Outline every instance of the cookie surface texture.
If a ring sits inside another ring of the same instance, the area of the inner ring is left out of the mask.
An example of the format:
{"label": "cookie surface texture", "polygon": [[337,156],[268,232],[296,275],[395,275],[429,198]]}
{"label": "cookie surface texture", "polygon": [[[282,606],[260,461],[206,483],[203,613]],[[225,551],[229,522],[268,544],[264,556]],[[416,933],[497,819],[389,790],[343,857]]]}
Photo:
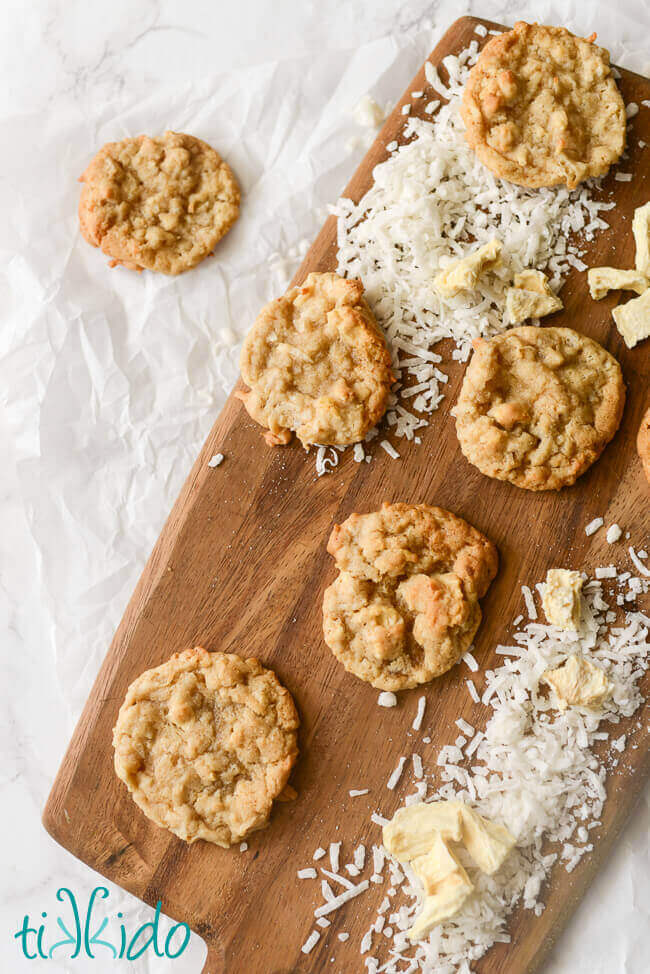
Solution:
{"label": "cookie surface texture", "polygon": [[348,445],[360,441],[382,416],[386,408],[392,381],[391,358],[383,335],[363,296],[363,286],[359,280],[347,280],[333,273],[309,273],[303,286],[294,287],[262,309],[243,345],[240,362],[243,381],[251,388],[239,395],[251,417],[269,431],[265,437],[270,445],[289,443],[294,431],[304,445]]}
{"label": "cookie surface texture", "polygon": [[648,483],[650,484],[650,406],[645,413],[640,426],[637,437],[637,448]]}
{"label": "cookie surface texture", "polygon": [[274,798],[282,792],[297,756],[297,730],[299,721],[291,695],[279,682],[275,674],[253,659],[196,648],[178,653],[162,665],[146,671],[130,685],[113,733],[115,770],[146,817],[190,843],[201,838],[226,848],[267,823]]}
{"label": "cookie surface texture", "polygon": [[563,28],[518,22],[512,30],[490,39],[471,71],[464,90],[461,110],[468,142],[482,162],[496,175],[519,185],[535,188],[566,184],[570,190],[586,179],[604,174],[620,157],[625,147],[626,121],[625,106],[611,71],[608,52],[590,41],[575,36]]}
{"label": "cookie surface texture", "polygon": [[568,328],[523,326],[506,332],[490,340],[477,339],[455,409],[456,429],[461,449],[466,458],[484,474],[533,491],[556,489],[573,484],[597,459],[618,428],[624,407],[625,389],[619,364],[614,357],[595,341]]}
{"label": "cookie surface texture", "polygon": [[381,510],[367,514],[352,514],[344,523],[333,528],[327,550],[334,557],[339,574],[323,595],[324,640],[346,670],[381,690],[396,691],[426,683],[450,669],[469,647],[482,619],[478,599],[484,595],[497,571],[498,559],[496,549],[484,535],[460,518],[442,508],[397,503],[383,505]]}
{"label": "cookie surface texture", "polygon": [[105,145],[91,161],[81,178],[83,185],[79,205],[80,230],[86,240],[112,258],[114,263],[138,270],[147,269],[173,275],[189,270],[210,254],[217,243],[231,227],[239,214],[240,190],[231,169],[216,151],[204,142],[190,135],[168,132],[155,138],[144,135]]}

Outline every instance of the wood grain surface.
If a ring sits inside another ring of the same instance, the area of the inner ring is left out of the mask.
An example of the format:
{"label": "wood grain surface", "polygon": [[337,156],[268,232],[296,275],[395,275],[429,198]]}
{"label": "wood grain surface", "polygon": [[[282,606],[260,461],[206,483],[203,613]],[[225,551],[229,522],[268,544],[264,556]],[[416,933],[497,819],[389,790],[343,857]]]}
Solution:
{"label": "wood grain surface", "polygon": [[[369,821],[375,808],[390,817],[412,785],[405,779],[393,794],[384,785],[400,754],[410,753],[409,732],[419,694],[427,694],[426,727],[434,740],[419,751],[430,767],[440,746],[454,741],[456,717],[483,726],[486,709],[472,704],[464,684],[469,674],[464,663],[422,689],[401,693],[397,709],[378,708],[376,690],[347,674],[322,642],[321,595],[335,575],[325,545],[332,526],[352,513],[376,509],[383,500],[440,504],[467,519],[497,543],[501,569],[483,604],[484,620],[476,641],[476,656],[484,670],[499,664],[493,648],[508,637],[507,623],[522,610],[520,586],[542,580],[548,567],[590,568],[613,560],[620,566],[628,564],[625,545],[606,546],[603,530],[588,540],[583,527],[597,514],[624,525],[638,542],[647,531],[647,489],[633,444],[645,403],[650,369],[650,342],[628,351],[611,321],[617,294],[597,303],[588,298],[585,274],[573,271],[561,291],[566,309],[552,319],[596,338],[620,360],[629,393],[621,428],[599,462],[569,490],[534,494],[482,476],[460,454],[450,413],[465,367],[450,361],[450,347],[440,345],[450,377],[446,398],[423,433],[421,446],[399,441],[401,460],[395,462],[378,450],[372,464],[356,464],[348,450],[334,473],[317,479],[313,459],[297,444],[270,450],[239,402],[231,394],[188,478],[141,577],[95,683],[53,787],[42,819],[49,833],[74,855],[151,905],[161,898],[164,911],[204,937],[210,950],[204,972],[246,974],[364,970],[358,944],[384,893],[379,885],[337,912],[311,955],[299,952],[313,925],[313,909],[320,904],[320,884],[297,881],[296,870],[310,864],[315,847],[341,839],[349,856],[356,844],[380,841],[380,830]],[[195,645],[260,657],[292,692],[301,716],[300,757],[291,780],[299,797],[276,807],[268,828],[252,836],[246,854],[199,843],[190,847],[144,818],[112,771],[111,730],[128,684],[146,668],[159,664],[176,650]],[[518,911],[511,920],[512,944],[495,946],[475,968],[482,973],[536,971],[621,829],[649,771],[647,718],[640,730],[629,720],[632,743],[609,779],[603,826],[595,832],[595,851],[571,874],[556,870],[546,892],[547,909],[540,918]],[[635,256],[630,222],[634,208],[649,199],[648,149],[638,147],[638,138],[650,140],[650,111],[643,109],[632,122],[629,158],[623,167],[636,175],[631,183],[605,179],[603,193],[613,193],[618,207],[607,215],[613,229],[586,246],[586,262],[632,268]],[[371,184],[373,167],[386,157],[385,145],[398,137],[405,121],[399,110],[412,90],[428,88],[421,68],[344,192],[357,201]],[[336,268],[335,218],[329,218],[293,281],[298,284],[309,271]],[[434,63],[468,45],[480,20],[464,17],[453,24],[431,56]],[[626,103],[650,98],[650,81],[623,70],[620,84]],[[370,787],[367,797],[349,799],[349,788]],[[213,470],[207,461],[219,450],[227,459]],[[344,945],[335,936],[344,929],[351,937]]]}

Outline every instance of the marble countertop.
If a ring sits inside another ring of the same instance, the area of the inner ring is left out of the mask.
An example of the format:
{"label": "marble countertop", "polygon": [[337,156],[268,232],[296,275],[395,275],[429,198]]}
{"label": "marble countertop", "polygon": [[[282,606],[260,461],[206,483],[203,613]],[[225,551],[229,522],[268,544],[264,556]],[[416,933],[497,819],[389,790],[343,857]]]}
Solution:
{"label": "marble countertop", "polygon": [[[100,878],[52,842],[39,822],[47,794],[103,655],[162,524],[236,375],[237,345],[263,299],[277,293],[359,160],[368,138],[352,121],[350,111],[367,90],[382,102],[397,98],[435,42],[454,19],[467,11],[511,24],[520,19],[561,22],[585,35],[595,30],[618,63],[650,75],[650,8],[645,0],[549,3],[358,0],[240,0],[236,4],[203,0],[117,0],[113,3],[9,0],[0,29],[0,124],[3,134],[2,221],[2,327],[0,337],[0,453],[4,475],[0,489],[0,615],[3,626],[0,690],[4,788],[0,819],[4,841],[0,874],[0,931],[7,971],[114,971],[121,967],[103,954],[94,960],[24,960],[13,936],[27,914],[36,926],[56,913],[55,891],[66,886],[84,903]],[[205,104],[220,118],[214,140],[243,181],[245,207],[239,227],[228,238],[209,292],[197,286],[197,298],[178,299],[177,281],[113,284],[98,256],[80,240],[76,221],[77,177],[95,149],[105,141],[144,130],[208,126]],[[642,974],[650,947],[650,790],[558,943],[545,970],[554,974]],[[202,969],[205,947],[196,935],[177,961],[140,958],[130,970],[194,974]],[[151,918],[151,910],[110,886],[111,912],[123,912],[131,930]],[[172,310],[166,320],[151,310],[167,299]],[[45,939],[51,945],[59,932],[48,926]]]}

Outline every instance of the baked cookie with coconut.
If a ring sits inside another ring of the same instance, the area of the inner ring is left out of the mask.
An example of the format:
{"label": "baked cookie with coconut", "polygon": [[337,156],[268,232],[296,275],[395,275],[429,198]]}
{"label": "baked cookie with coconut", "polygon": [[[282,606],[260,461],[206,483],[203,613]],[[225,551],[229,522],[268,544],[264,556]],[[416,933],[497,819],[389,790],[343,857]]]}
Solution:
{"label": "baked cookie with coconut", "polygon": [[269,431],[264,437],[271,446],[290,442],[294,431],[305,447],[313,444],[343,446],[359,442],[382,417],[387,407],[392,382],[391,359],[383,334],[363,296],[364,290],[361,281],[344,279],[336,274],[312,272],[302,286],[291,288],[286,294],[263,308],[243,344],[240,363],[242,377],[249,389],[238,394],[250,416]]}
{"label": "baked cookie with coconut", "polygon": [[114,769],[146,816],[190,844],[201,838],[225,848],[238,842],[267,823],[273,802],[284,789],[298,753],[297,742],[298,716],[291,696],[274,674],[254,659],[196,648],[175,654],[170,660],[141,674],[128,689],[113,732]]}
{"label": "baked cookie with coconut", "polygon": [[473,356],[467,369],[457,403],[453,410],[460,447],[466,458],[484,474],[533,491],[557,489],[573,484],[597,459],[618,428],[624,407],[625,389],[620,367],[615,358],[595,341],[568,328],[521,326],[488,340],[475,339]]}
{"label": "baked cookie with coconut", "polygon": [[478,600],[484,596],[498,568],[498,555],[492,543],[470,524],[444,509],[424,505],[384,504],[380,510],[366,514],[352,514],[343,524],[334,526],[327,549],[335,560],[339,575],[323,594],[324,640],[345,669],[382,691],[397,691],[428,682],[449,670],[469,648],[482,618]]}
{"label": "baked cookie with coconut", "polygon": [[650,406],[645,413],[640,426],[637,437],[637,448],[648,483],[650,484]]}
{"label": "baked cookie with coconut", "polygon": [[240,191],[232,170],[211,146],[190,135],[168,131],[161,137],[141,136],[107,144],[95,155],[80,179],[83,184],[79,205],[80,228],[85,240],[112,258],[111,267],[119,264],[135,270],[149,269],[174,276],[190,269],[212,253],[216,244],[232,226],[239,214]]}
{"label": "baked cookie with coconut", "polygon": [[576,37],[564,28],[518,22],[512,30],[495,37],[486,44],[468,78],[463,94],[461,113],[466,126],[466,139],[482,162],[496,175],[519,185],[535,188],[564,184],[571,190],[586,179],[604,174],[620,157],[625,147],[626,127],[625,106],[611,71],[608,52],[588,39]]}

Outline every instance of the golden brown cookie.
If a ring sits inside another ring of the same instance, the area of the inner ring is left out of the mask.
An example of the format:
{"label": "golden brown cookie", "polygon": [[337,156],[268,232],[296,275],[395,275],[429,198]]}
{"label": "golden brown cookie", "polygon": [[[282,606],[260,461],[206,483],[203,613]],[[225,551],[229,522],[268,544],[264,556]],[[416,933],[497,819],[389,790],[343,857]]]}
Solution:
{"label": "golden brown cookie", "polygon": [[265,438],[270,445],[289,443],[294,431],[304,445],[347,445],[359,442],[384,414],[393,380],[390,355],[383,335],[363,296],[363,286],[359,280],[347,280],[333,273],[310,273],[302,286],[291,288],[284,296],[263,307],[244,343],[240,362],[243,381],[251,388],[239,395],[252,419],[269,430]]}
{"label": "golden brown cookie", "polygon": [[650,407],[648,407],[641,422],[637,437],[637,448],[648,483],[650,484]]}
{"label": "golden brown cookie", "polygon": [[565,183],[570,190],[589,177],[602,175],[619,159],[625,147],[626,125],[625,105],[611,72],[608,52],[588,40],[574,36],[567,29],[518,22],[512,30],[495,37],[488,42],[470,73],[463,95],[461,113],[467,129],[466,139],[482,162],[496,175],[517,184],[535,188]]}
{"label": "golden brown cookie", "polygon": [[482,619],[478,599],[484,595],[497,571],[498,557],[493,543],[465,521],[442,508],[399,503],[383,505],[379,511],[362,515],[353,513],[343,524],[334,526],[327,549],[334,558],[340,574],[323,594],[324,640],[346,669],[380,690],[393,691],[409,688],[429,681],[450,669],[469,647]]}
{"label": "golden brown cookie", "polygon": [[535,491],[557,489],[574,483],[600,455],[618,428],[624,407],[625,389],[619,364],[614,357],[595,341],[568,328],[523,326],[506,332],[490,340],[478,339],[474,342],[474,353],[465,375],[458,401],[453,411],[460,447],[467,459],[486,475]]}
{"label": "golden brown cookie", "polygon": [[273,672],[261,666],[255,658],[243,659],[234,654],[211,653],[199,647],[176,654],[164,664],[144,672],[130,685],[113,733],[115,770],[147,817],[191,844],[201,838],[227,848],[267,823],[273,801],[283,790],[297,756],[298,717],[292,699]]}
{"label": "golden brown cookie", "polygon": [[105,145],[91,161],[80,180],[83,184],[79,205],[80,228],[84,238],[113,259],[111,265],[119,264],[138,270],[145,268],[171,275],[175,275],[192,268],[212,252],[216,244],[238,218],[240,197],[239,187],[230,168],[214,149],[194,136],[168,131],[161,137],[151,138],[144,135]]}

